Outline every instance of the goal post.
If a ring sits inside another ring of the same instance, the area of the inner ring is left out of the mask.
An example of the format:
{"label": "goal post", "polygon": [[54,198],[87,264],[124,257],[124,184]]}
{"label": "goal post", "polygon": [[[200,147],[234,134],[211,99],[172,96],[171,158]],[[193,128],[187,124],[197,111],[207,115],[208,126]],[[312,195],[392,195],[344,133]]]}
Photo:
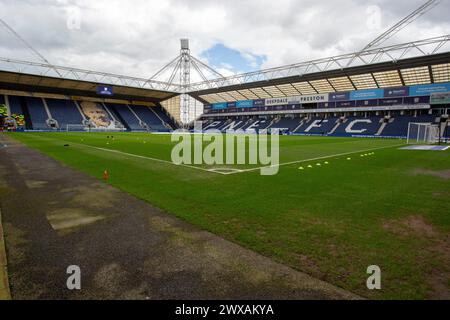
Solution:
{"label": "goal post", "polygon": [[410,144],[434,144],[439,142],[439,126],[435,124],[427,123],[415,123],[411,122],[408,126],[407,143]]}
{"label": "goal post", "polygon": [[66,127],[66,132],[83,132],[87,130],[87,127],[85,125],[79,124],[67,124]]}
{"label": "goal post", "polygon": [[[110,127],[95,127],[91,125],[79,124],[67,124],[65,128],[66,132],[119,132],[126,131],[126,129],[124,128]],[[63,130],[65,129],[60,129]]]}

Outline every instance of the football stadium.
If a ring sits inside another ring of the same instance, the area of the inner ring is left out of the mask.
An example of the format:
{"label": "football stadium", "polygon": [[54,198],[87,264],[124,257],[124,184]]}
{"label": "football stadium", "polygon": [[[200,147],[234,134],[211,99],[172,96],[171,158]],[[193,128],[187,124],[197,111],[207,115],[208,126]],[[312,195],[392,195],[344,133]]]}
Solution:
{"label": "football stadium", "polygon": [[[303,62],[229,75],[225,75],[192,53],[194,43],[182,37],[180,52],[164,58],[166,62],[150,79],[50,63],[17,28],[2,15],[0,31],[10,35],[39,58],[31,60],[0,56],[0,299],[27,300],[279,300],[404,299],[413,300],[450,299],[450,34],[398,43],[388,41],[418,18],[440,10],[440,1],[427,1],[415,9],[403,4],[402,19],[385,30],[364,48],[327,57],[312,57]],[[180,43],[178,38],[164,41]]]}

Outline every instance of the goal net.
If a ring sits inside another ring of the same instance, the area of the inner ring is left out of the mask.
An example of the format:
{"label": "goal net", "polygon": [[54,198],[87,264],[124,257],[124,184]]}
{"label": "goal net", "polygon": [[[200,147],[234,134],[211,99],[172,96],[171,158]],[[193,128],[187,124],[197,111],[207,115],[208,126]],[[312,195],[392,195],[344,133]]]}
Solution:
{"label": "goal net", "polygon": [[67,124],[66,127],[66,131],[69,132],[81,132],[86,131],[88,130],[87,126],[80,124]]}
{"label": "goal net", "polygon": [[419,144],[423,143],[428,144],[433,144],[439,142],[439,126],[434,124],[426,123],[409,123],[408,129],[407,142],[409,144]]}
{"label": "goal net", "polygon": [[96,127],[91,125],[91,126],[83,124],[67,124],[65,130],[68,132],[117,132],[126,131],[126,129],[122,127],[123,128],[114,127],[116,126],[104,127]]}

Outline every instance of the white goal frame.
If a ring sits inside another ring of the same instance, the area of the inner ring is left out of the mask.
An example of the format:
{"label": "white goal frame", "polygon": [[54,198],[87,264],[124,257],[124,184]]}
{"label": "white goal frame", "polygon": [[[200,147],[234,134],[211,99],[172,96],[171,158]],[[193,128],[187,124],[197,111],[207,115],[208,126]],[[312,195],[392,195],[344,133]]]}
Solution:
{"label": "white goal frame", "polygon": [[74,128],[81,129],[76,131],[82,132],[87,131],[87,126],[80,124],[67,124],[66,127],[66,132],[71,132],[76,130],[70,130],[70,128]]}
{"label": "white goal frame", "polygon": [[407,144],[434,144],[439,142],[439,126],[435,124],[429,123],[418,123],[410,122],[408,125]]}
{"label": "white goal frame", "polygon": [[[122,132],[127,130],[124,128],[113,128],[97,127],[80,124],[67,124],[66,127],[66,132]],[[69,129],[74,128],[79,129],[77,130],[71,130]]]}

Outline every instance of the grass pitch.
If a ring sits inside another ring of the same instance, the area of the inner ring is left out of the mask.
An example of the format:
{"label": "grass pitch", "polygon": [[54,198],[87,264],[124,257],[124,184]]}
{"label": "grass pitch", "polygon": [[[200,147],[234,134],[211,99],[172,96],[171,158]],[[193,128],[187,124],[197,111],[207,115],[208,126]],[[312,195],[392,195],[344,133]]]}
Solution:
{"label": "grass pitch", "polygon": [[[256,166],[231,167],[227,166],[175,166],[169,161],[173,145],[169,135],[158,135],[131,133],[114,134],[114,140],[107,139],[108,133],[16,133],[11,136],[70,166],[101,179],[106,168],[110,174],[109,183],[195,225],[319,278],[369,298],[385,299],[402,298],[412,299],[431,298],[448,298],[450,294],[450,151],[438,152],[399,150],[400,140],[309,137],[280,137],[280,172],[274,176],[261,176]],[[367,268],[371,265],[379,265],[382,271],[382,291],[369,291],[366,286]],[[228,174],[218,169],[237,169],[245,171]]]}

